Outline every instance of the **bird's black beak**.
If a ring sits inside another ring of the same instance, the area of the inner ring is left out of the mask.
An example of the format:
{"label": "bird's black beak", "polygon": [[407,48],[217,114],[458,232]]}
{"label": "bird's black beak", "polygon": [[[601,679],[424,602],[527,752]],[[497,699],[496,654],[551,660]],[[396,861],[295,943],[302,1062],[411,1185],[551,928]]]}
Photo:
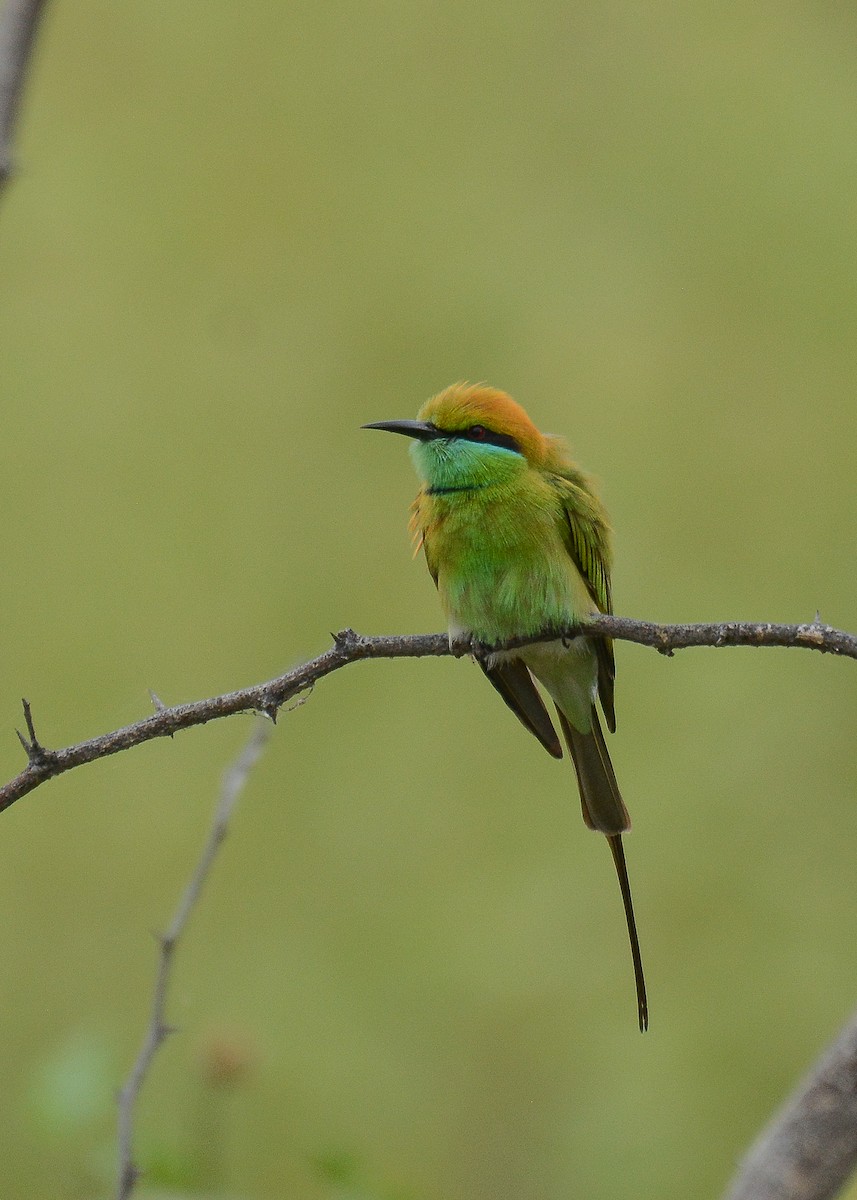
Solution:
{"label": "bird's black beak", "polygon": [[397,433],[423,441],[429,441],[445,435],[430,423],[413,420],[394,420],[373,423],[362,425],[363,429],[377,429]]}

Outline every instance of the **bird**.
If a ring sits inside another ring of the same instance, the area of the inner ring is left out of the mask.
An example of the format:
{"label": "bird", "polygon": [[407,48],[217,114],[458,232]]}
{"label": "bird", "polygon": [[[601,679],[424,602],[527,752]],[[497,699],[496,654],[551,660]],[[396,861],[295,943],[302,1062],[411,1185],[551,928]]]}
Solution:
{"label": "bird", "polygon": [[[618,877],[631,950],[640,1030],[648,1029],[647,993],[622,836],[631,826],[607,750],[596,707],[599,701],[609,731],[616,729],[614,702],[615,660],[609,637],[568,636],[568,631],[594,612],[611,613],[611,527],[591,478],[575,463],[563,438],[541,433],[523,408],[506,393],[482,383],[458,382],[429,398],[413,420],[378,421],[362,426],[412,438],[410,452],[421,486],[410,510],[416,555],[422,549],[446,616],[450,642],[465,638],[487,650],[475,656],[485,675],[517,718],[554,758],[563,758],[563,748],[537,682],[552,701],[567,749],[574,766],[585,825],[606,835]],[[507,643],[556,632],[557,637],[505,649]]]}

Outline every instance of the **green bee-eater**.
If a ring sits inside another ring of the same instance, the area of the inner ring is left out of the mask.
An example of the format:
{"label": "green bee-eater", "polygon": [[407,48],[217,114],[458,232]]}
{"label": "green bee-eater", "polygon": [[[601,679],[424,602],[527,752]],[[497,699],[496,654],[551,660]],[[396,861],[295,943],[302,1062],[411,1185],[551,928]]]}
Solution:
{"label": "green bee-eater", "polygon": [[[459,383],[434,396],[421,408],[417,419],[380,422],[364,426],[399,433],[415,439],[410,451],[422,485],[412,508],[412,527],[438,589],[452,638],[469,637],[489,646],[574,625],[594,610],[611,613],[610,530],[605,512],[587,475],[572,461],[562,439],[540,433],[521,406],[504,393],[485,386]],[[493,653],[479,665],[515,715],[555,758],[563,757],[561,744],[533,677],[542,685],[556,706],[559,724],[575,767],[585,824],[607,836],[618,875],[632,952],[641,1030],[648,1024],[645,984],[621,834],[631,827],[604,741],[595,706],[598,697],[609,729],[614,732],[614,656],[610,639],[577,637],[570,641],[558,639]]]}

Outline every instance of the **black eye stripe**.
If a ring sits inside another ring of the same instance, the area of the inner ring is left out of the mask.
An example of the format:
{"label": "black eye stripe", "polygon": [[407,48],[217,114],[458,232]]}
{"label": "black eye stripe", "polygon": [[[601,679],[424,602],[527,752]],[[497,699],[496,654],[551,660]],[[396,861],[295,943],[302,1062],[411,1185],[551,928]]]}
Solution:
{"label": "black eye stripe", "polygon": [[480,425],[475,425],[465,429],[449,430],[443,428],[430,421],[426,423],[435,431],[435,437],[452,440],[456,439],[469,440],[479,444],[490,444],[521,454],[522,450],[517,440],[510,435],[496,432],[487,427]]}
{"label": "black eye stripe", "polygon": [[481,425],[477,425],[463,431],[459,431],[454,435],[464,439],[483,444],[491,444],[517,453],[521,453],[519,443],[510,435],[499,433]]}

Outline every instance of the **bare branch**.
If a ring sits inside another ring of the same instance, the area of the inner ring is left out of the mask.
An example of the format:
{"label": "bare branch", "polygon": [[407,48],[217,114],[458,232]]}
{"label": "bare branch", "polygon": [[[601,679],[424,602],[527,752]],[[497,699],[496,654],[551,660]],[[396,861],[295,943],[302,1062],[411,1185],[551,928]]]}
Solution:
{"label": "bare branch", "polygon": [[[207,699],[170,707],[159,707],[153,715],[130,725],[62,749],[52,750],[25,741],[29,762],[22,772],[0,788],[0,813],[50,778],[156,738],[169,737],[182,730],[241,712],[259,712],[274,720],[281,706],[314,685],[318,680],[351,663],[369,659],[417,658],[428,656],[483,656],[493,648],[466,641],[450,644],[445,634],[375,637],[363,637],[348,628],[334,635],[334,646],[316,658],[267,682]],[[563,636],[607,636],[652,647],[670,657],[675,650],[695,646],[800,647],[857,659],[857,636],[819,623],[788,625],[744,623],[664,625],[599,614],[581,625],[507,643],[508,648]]]}
{"label": "bare branch", "polygon": [[228,824],[240,794],[271,733],[271,726],[260,720],[256,724],[250,738],[237,758],[224,774],[221,790],[208,837],[167,930],[159,938],[160,952],[148,1026],[135,1063],[119,1095],[117,1125],[118,1167],[116,1200],[126,1200],[132,1193],[140,1174],[133,1157],[133,1127],[136,1102],[152,1062],[160,1046],[173,1030],[165,1021],[167,995],[175,950],[197,901],[228,828]]}
{"label": "bare branch", "polygon": [[13,169],[12,142],[26,72],[40,19],[46,6],[46,0],[8,0],[0,16],[0,191],[10,177]]}
{"label": "bare branch", "polygon": [[830,1200],[837,1195],[857,1165],[857,1019],[855,1015],[760,1136],[747,1154],[724,1200]]}

